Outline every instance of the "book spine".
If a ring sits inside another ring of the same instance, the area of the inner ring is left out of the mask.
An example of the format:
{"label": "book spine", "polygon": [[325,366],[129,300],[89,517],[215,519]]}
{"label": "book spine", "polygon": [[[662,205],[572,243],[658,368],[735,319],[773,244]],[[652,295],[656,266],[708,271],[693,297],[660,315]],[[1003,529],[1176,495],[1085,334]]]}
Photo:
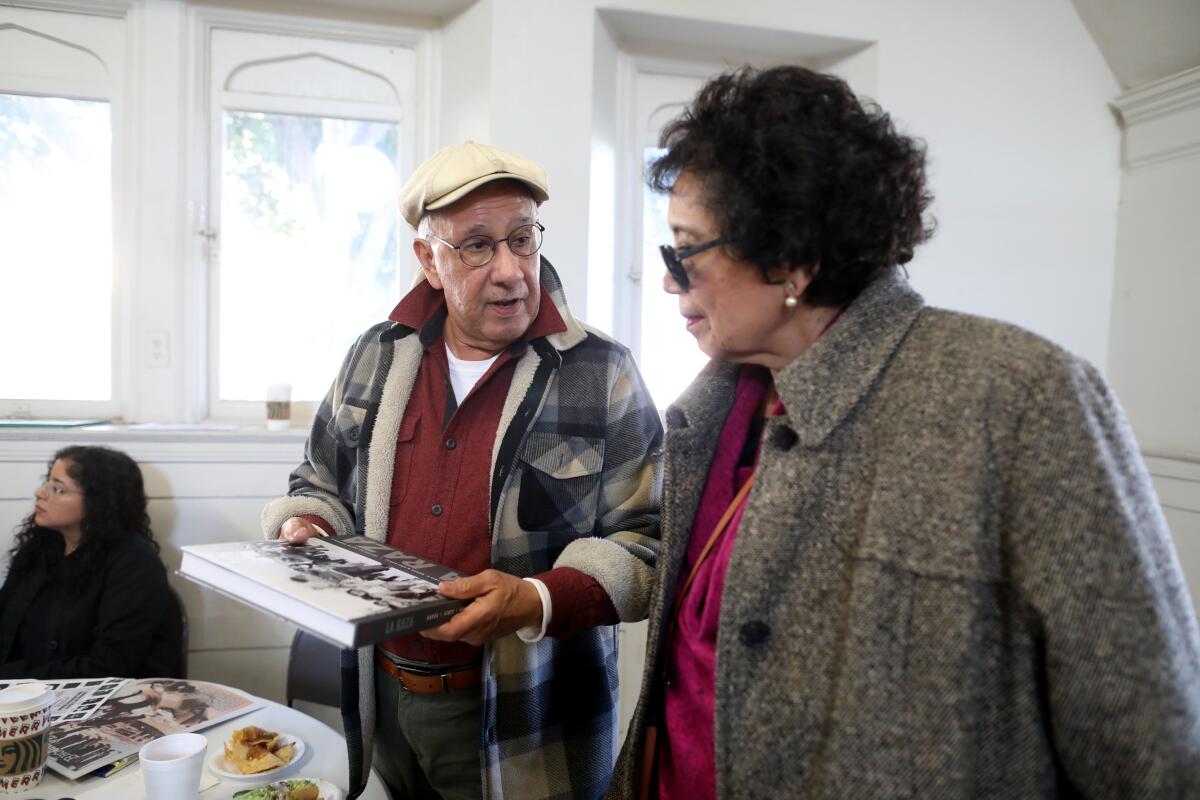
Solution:
{"label": "book spine", "polygon": [[411,634],[436,626],[452,617],[465,606],[466,602],[456,602],[430,609],[418,609],[412,613],[386,618],[377,619],[364,623],[357,628],[355,634],[355,646],[360,647]]}

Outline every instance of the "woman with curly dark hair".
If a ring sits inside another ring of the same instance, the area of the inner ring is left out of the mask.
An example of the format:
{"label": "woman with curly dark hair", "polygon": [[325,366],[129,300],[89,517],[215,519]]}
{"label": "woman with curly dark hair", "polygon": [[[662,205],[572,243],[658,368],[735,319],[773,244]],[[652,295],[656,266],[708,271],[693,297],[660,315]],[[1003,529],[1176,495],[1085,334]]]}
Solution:
{"label": "woman with curly dark hair", "polygon": [[55,453],[45,481],[35,492],[35,510],[18,529],[5,582],[0,591],[0,678],[72,678],[116,676],[133,678],[176,675],[180,669],[181,624],[150,527],[141,472],[135,461],[120,451],[94,446],[70,446]]}
{"label": "woman with curly dark hair", "polygon": [[610,795],[698,799],[718,797],[893,798],[1200,797],[1200,635],[1168,531],[1127,422],[1103,379],[1092,366],[1033,334],[1001,323],[925,306],[900,269],[930,232],[924,148],[836,78],[795,66],[727,73],[709,82],[661,136],[665,154],[650,168],[650,185],[670,192],[668,222],[676,241],[661,248],[683,321],[711,362],[666,414],[662,549],[652,601],[644,685]]}

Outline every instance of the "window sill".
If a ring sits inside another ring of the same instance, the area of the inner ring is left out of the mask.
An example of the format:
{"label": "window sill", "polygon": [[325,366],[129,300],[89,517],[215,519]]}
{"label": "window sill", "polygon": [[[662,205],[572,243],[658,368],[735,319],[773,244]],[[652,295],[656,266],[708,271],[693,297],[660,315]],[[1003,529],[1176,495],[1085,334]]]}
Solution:
{"label": "window sill", "polygon": [[151,423],[127,424],[112,423],[77,427],[4,427],[0,424],[0,440],[13,441],[25,440],[98,442],[105,441],[208,441],[261,442],[304,441],[309,432],[307,427],[294,427],[282,430],[268,430],[264,426],[248,424],[200,423],[195,424]]}
{"label": "window sill", "polygon": [[207,426],[203,424],[192,426],[149,427],[136,425],[110,424],[72,428],[18,428],[0,429],[0,462],[44,462],[58,449],[70,444],[109,445],[126,452],[141,463],[247,463],[295,465],[302,459],[308,428],[293,428],[281,431],[270,431],[259,425],[247,425],[234,428]]}

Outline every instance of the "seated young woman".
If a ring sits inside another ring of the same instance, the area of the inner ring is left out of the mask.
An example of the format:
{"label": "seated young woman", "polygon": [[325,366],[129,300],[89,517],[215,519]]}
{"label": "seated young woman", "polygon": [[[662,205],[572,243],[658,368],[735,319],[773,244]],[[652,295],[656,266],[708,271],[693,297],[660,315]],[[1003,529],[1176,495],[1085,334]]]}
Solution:
{"label": "seated young woman", "polygon": [[178,676],[180,669],[182,626],[151,529],[141,473],[135,461],[124,453],[104,447],[72,446],[56,452],[45,480],[35,493],[35,509],[17,530],[8,573],[0,592],[0,678],[57,678]]}

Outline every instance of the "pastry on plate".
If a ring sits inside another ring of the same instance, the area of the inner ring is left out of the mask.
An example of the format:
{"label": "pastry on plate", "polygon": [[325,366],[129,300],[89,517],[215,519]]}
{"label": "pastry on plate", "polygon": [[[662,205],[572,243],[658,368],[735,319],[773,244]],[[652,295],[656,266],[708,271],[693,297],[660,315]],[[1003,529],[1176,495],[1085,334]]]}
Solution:
{"label": "pastry on plate", "polygon": [[234,731],[230,741],[224,744],[225,758],[242,774],[255,774],[283,767],[291,761],[294,747],[293,743],[285,741],[280,734],[254,726],[249,726]]}

